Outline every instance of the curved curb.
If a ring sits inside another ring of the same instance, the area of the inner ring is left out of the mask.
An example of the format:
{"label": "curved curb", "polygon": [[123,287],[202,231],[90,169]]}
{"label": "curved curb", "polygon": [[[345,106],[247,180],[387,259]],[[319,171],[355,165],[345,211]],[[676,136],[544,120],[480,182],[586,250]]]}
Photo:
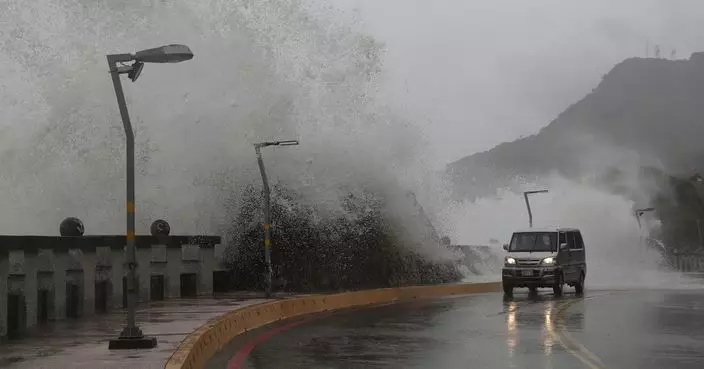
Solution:
{"label": "curved curb", "polygon": [[250,330],[284,319],[301,315],[361,306],[431,297],[490,292],[498,292],[501,288],[501,282],[490,282],[488,283],[468,283],[379,289],[322,295],[307,295],[283,300],[271,301],[234,310],[208,322],[197,329],[184,339],[166,363],[165,369],[202,369],[208,360],[236,336]]}

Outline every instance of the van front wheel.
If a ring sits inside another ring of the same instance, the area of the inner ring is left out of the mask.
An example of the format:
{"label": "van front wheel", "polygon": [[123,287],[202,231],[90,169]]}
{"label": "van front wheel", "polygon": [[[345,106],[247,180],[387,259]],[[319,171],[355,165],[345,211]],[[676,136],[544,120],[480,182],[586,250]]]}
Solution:
{"label": "van front wheel", "polygon": [[513,292],[513,286],[509,285],[511,284],[503,283],[503,288],[504,294],[511,296]]}
{"label": "van front wheel", "polygon": [[564,281],[563,276],[561,272],[556,275],[555,285],[554,283],[553,289],[554,295],[558,296],[562,296]]}

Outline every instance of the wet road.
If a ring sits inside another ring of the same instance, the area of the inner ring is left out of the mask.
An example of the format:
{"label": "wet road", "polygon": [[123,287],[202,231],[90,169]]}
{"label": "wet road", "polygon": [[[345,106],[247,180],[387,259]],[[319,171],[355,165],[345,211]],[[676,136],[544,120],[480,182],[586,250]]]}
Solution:
{"label": "wet road", "polygon": [[518,292],[509,300],[501,294],[486,294],[407,303],[321,315],[304,319],[290,320],[250,332],[236,339],[209,363],[208,369],[267,368],[585,368],[704,368],[704,290],[690,290],[587,291],[581,298],[567,292],[562,298],[555,298],[549,290],[542,290],[536,295]]}

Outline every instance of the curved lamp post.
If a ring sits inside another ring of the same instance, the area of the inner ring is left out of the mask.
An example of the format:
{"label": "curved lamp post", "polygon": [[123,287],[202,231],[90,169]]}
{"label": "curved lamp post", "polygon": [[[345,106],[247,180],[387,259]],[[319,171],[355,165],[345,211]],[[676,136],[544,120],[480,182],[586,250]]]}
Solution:
{"label": "curved lamp post", "polygon": [[120,77],[121,74],[127,74],[128,78],[134,82],[139,78],[145,63],[176,63],[193,59],[193,54],[188,46],[173,44],[132,53],[107,55],[108,64],[126,136],[126,256],[126,263],[128,268],[127,283],[127,324],[117,339],[110,340],[109,349],[123,349],[152,348],[156,346],[157,342],[155,337],[145,337],[135,321],[136,299],[137,301],[136,284],[135,217],[135,197],[134,184],[135,180],[134,157],[134,135],[128,112]]}
{"label": "curved lamp post", "polygon": [[641,216],[643,216],[646,212],[650,212],[655,211],[655,208],[650,207],[648,208],[643,208],[634,210],[634,214],[637,220],[639,228],[643,227],[642,226],[641,221]]}
{"label": "curved lamp post", "polygon": [[523,193],[526,205],[529,218],[529,228],[533,228],[533,217],[529,201],[528,196],[532,194],[545,193],[549,192],[547,191],[549,190],[536,190],[532,191],[524,191],[524,193]]}
{"label": "curved lamp post", "polygon": [[271,261],[271,238],[270,227],[271,223],[270,194],[270,190],[266,173],[260,149],[263,147],[272,146],[292,146],[299,145],[299,140],[287,140],[283,141],[263,142],[254,144],[256,154],[259,168],[263,183],[264,207],[264,244],[266,271],[266,288],[265,292],[268,299],[271,295],[272,285],[272,275],[273,273]]}
{"label": "curved lamp post", "polygon": [[645,250],[646,245],[642,230],[641,217],[646,213],[655,211],[656,209],[652,207],[646,208],[641,208],[634,210],[634,215],[637,221],[639,229],[639,239],[640,243],[639,252],[639,256],[642,257],[642,254]]}

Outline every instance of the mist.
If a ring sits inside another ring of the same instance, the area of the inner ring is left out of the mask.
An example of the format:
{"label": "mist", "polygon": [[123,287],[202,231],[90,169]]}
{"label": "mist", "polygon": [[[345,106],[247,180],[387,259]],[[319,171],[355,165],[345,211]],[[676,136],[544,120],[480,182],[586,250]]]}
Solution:
{"label": "mist", "polygon": [[[660,163],[651,157],[595,140],[593,136],[575,132],[573,150],[579,153],[579,162],[575,164],[581,174],[572,178],[565,178],[556,171],[536,179],[517,177],[497,190],[495,194],[477,199],[454,202],[437,213],[445,226],[443,232],[460,244],[491,244],[496,255],[504,255],[500,245],[509,243],[513,232],[529,228],[529,219],[522,191],[545,190],[549,192],[529,195],[533,218],[533,226],[537,228],[577,228],[581,230],[585,242],[587,262],[587,285],[591,288],[685,288],[693,285],[692,280],[676,272],[669,271],[660,253],[646,246],[645,240],[660,224],[650,213],[642,217],[640,226],[634,215],[635,209],[651,206],[650,200],[662,190],[654,180],[642,175],[642,167],[660,168]],[[610,170],[618,168],[621,174],[617,180],[604,180]]]}
{"label": "mist", "polygon": [[692,52],[704,50],[704,31],[698,26],[704,18],[704,4],[698,1],[636,0],[569,2],[555,0],[459,1],[346,0],[338,2],[358,10],[366,28],[386,44],[388,50],[385,61],[387,83],[385,87],[394,101],[419,120],[439,166],[478,151],[490,149],[499,143],[536,133],[570,105],[585,96],[614,65],[629,57],[645,57],[647,45],[653,57],[655,45],[660,46],[662,56],[669,59],[674,49],[676,58],[688,58]]}
{"label": "mist", "polygon": [[[280,0],[239,1],[203,0],[187,3],[156,1],[91,2],[46,0],[27,2],[8,0],[0,17],[0,163],[4,169],[0,176],[0,231],[7,234],[57,234],[59,221],[70,215],[83,219],[87,234],[123,233],[124,227],[124,136],[104,54],[127,52],[169,43],[187,43],[195,53],[193,61],[172,65],[147,65],[136,84],[122,79],[137,137],[137,231],[144,234],[154,218],[168,219],[174,233],[222,233],[230,224],[230,201],[244,185],[260,181],[252,144],[263,140],[300,139],[301,146],[263,149],[270,180],[286,184],[326,211],[337,211],[340,194],[360,186],[382,192],[414,191],[441,231],[458,243],[484,243],[493,238],[505,242],[511,231],[527,224],[521,196],[509,191],[471,203],[451,203],[439,169],[453,160],[538,131],[570,104],[584,96],[614,64],[627,57],[645,55],[647,45],[661,45],[664,56],[687,57],[704,46],[697,20],[704,18],[704,7],[693,1],[672,3],[664,0],[574,3],[554,1],[488,1],[444,2],[347,0],[339,2]],[[571,182],[554,176],[524,187],[544,186],[552,192],[534,198],[535,224],[582,227],[594,271],[634,270],[647,263],[645,270],[657,270],[655,257],[647,256],[630,267],[632,251],[638,248],[640,237],[630,201],[604,191],[588,180]],[[594,282],[606,283],[606,274],[597,271]],[[601,170],[585,166],[585,178]],[[598,151],[612,159],[623,154],[613,147],[613,155]]]}
{"label": "mist", "polygon": [[2,127],[3,146],[0,155],[5,170],[0,180],[3,189],[0,203],[8,216],[1,218],[0,229],[7,233],[57,234],[59,221],[69,215],[83,219],[88,233],[119,233],[123,228],[124,158],[124,136],[104,57],[106,53],[126,52],[172,42],[188,44],[196,55],[191,62],[174,65],[147,65],[138,83],[123,82],[137,138],[137,230],[144,233],[152,219],[166,218],[176,233],[219,233],[230,221],[225,203],[245,185],[260,180],[252,144],[263,140],[300,139],[301,146],[264,149],[264,156],[272,182],[284,182],[320,206],[334,211],[338,197],[348,187],[364,187],[377,190],[414,182],[423,166],[418,147],[424,146],[420,132],[376,97],[383,49],[377,41],[355,29],[355,20],[336,14],[312,18],[302,1],[202,1],[190,4],[127,2],[123,4],[45,1],[27,5],[17,2],[2,15],[7,38],[2,55],[3,90],[13,97],[1,100],[9,106]]}

